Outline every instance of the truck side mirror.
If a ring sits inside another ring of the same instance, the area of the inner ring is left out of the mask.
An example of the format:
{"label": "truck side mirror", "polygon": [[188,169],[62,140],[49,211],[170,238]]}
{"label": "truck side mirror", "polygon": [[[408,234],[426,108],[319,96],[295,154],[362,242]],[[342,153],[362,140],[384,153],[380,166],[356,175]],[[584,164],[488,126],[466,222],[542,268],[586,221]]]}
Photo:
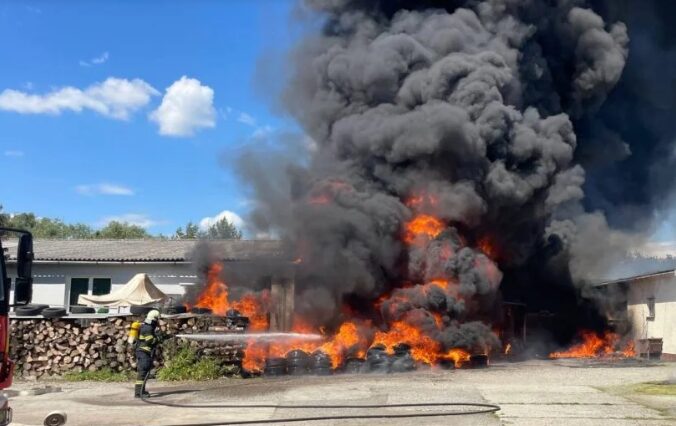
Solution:
{"label": "truck side mirror", "polygon": [[32,263],[34,255],[33,252],[33,243],[31,234],[26,233],[20,236],[19,241],[17,255],[17,277],[15,282],[14,301],[14,305],[24,305],[30,303],[32,296]]}

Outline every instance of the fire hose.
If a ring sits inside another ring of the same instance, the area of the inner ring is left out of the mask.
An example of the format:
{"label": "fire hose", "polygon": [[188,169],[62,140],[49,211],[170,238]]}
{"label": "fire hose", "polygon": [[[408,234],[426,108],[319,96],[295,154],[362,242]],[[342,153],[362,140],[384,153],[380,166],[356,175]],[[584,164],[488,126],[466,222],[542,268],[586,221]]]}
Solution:
{"label": "fire hose", "polygon": [[[443,417],[463,415],[489,414],[501,410],[498,405],[483,403],[442,402],[422,403],[388,404],[349,405],[318,405],[314,404],[306,405],[256,404],[182,404],[149,400],[143,393],[141,398],[144,403],[174,408],[190,408],[199,409],[230,408],[234,409],[251,408],[298,409],[378,409],[397,408],[452,407],[470,407],[474,409],[465,411],[441,411],[432,413],[422,412],[415,412],[404,414],[360,414],[338,415],[328,415],[308,417],[293,417],[289,418],[210,422],[200,423],[186,423],[166,426],[206,426],[229,425],[267,424],[318,421],[327,421],[353,419],[385,419],[406,418]],[[144,380],[144,389],[150,374],[147,374]]]}

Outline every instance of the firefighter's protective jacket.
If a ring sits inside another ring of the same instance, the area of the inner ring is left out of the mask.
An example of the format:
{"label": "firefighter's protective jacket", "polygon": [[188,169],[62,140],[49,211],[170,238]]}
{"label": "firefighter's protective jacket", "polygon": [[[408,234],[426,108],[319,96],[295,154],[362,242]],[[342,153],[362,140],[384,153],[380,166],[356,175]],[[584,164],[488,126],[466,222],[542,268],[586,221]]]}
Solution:
{"label": "firefighter's protective jacket", "polygon": [[136,349],[149,353],[151,353],[154,348],[158,342],[158,337],[156,331],[157,326],[156,322],[151,323],[153,324],[143,323],[140,329],[139,336],[137,341],[137,345]]}

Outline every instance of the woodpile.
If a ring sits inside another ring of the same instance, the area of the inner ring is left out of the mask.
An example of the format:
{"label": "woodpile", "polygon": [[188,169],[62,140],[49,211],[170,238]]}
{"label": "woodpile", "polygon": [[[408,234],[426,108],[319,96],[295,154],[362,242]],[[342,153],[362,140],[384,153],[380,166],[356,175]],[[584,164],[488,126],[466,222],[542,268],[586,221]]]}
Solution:
{"label": "woodpile", "polygon": [[[119,372],[134,371],[136,367],[133,345],[127,343],[128,332],[133,321],[142,321],[142,318],[131,316],[119,316],[102,319],[83,319],[69,318],[47,319],[29,319],[13,318],[10,325],[11,347],[10,355],[15,364],[15,377],[31,379],[59,376],[67,372],[95,371],[106,368]],[[234,327],[222,317],[182,315],[172,318],[167,318],[160,321],[160,333],[168,337],[179,334],[202,333],[218,330],[220,332],[243,332],[242,327]],[[178,348],[188,345],[196,349],[202,354],[217,357],[225,365],[240,366],[243,353],[241,344],[189,341],[182,339],[173,339],[173,347]],[[156,356],[156,366],[161,364],[163,356],[161,346]]]}

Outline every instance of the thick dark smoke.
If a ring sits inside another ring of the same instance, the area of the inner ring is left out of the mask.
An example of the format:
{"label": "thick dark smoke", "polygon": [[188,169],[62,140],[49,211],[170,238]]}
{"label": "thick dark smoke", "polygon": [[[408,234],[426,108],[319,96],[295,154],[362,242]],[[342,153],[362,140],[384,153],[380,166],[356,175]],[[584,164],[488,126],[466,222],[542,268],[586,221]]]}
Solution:
{"label": "thick dark smoke", "polygon": [[[639,54],[628,48],[634,7],[627,2],[589,2],[581,0],[389,1],[343,0],[307,0],[303,7],[324,20],[322,31],[303,40],[292,56],[294,72],[284,96],[284,105],[310,138],[310,162],[302,165],[287,156],[246,155],[239,167],[244,180],[253,184],[258,205],[251,218],[257,231],[279,234],[303,259],[297,278],[300,308],[322,323],[337,320],[347,300],[354,305],[387,293],[391,298],[380,306],[382,317],[433,320],[431,312],[442,312],[444,327],[437,338],[446,345],[490,345],[489,329],[478,321],[489,321],[498,296],[528,303],[532,310],[547,309],[564,314],[575,322],[570,329],[602,322],[593,309],[579,301],[579,283],[604,273],[613,261],[650,229],[655,207],[666,198],[673,174],[670,138],[674,128],[665,118],[675,97],[656,89],[650,72],[642,74],[641,59],[672,48],[668,45],[645,47],[655,36],[639,22]],[[406,244],[402,236],[407,223],[422,213],[442,219],[446,229],[431,241]],[[450,282],[451,291],[429,283],[440,278]],[[658,97],[645,105],[643,88]],[[637,59],[622,77],[633,54]]]}

